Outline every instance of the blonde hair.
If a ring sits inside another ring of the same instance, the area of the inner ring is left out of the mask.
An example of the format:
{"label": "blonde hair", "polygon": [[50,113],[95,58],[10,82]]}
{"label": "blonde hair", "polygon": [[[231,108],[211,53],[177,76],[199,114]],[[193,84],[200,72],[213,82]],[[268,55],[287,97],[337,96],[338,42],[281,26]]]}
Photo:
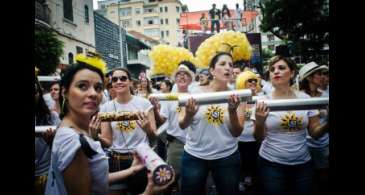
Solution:
{"label": "blonde hair", "polygon": [[245,71],[241,73],[237,76],[236,83],[236,89],[247,89],[246,82],[250,79],[257,79],[256,88],[257,91],[260,91],[261,87],[260,84],[260,80],[257,76],[256,74],[251,71]]}

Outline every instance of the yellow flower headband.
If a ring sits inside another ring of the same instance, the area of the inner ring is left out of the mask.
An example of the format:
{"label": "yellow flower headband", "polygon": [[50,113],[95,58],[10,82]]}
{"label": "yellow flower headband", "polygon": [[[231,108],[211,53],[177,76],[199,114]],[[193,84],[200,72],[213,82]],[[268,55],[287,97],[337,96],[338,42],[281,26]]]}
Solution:
{"label": "yellow flower headband", "polygon": [[194,63],[194,57],[192,53],[188,50],[184,48],[178,47],[168,46],[170,45],[159,44],[161,45],[154,46],[149,54],[149,56],[152,62],[151,71],[152,75],[156,75],[161,74],[169,76],[172,76],[173,74],[177,69],[180,62],[185,61],[189,61],[193,63]]}
{"label": "yellow flower headband", "polygon": [[234,62],[242,60],[246,61],[250,60],[252,53],[252,49],[245,34],[240,32],[229,31],[225,32],[222,32],[210,37],[203,42],[201,44],[198,48],[195,54],[196,56],[196,63],[197,67],[202,69],[204,68],[208,68],[210,62],[215,55],[219,52],[226,52],[231,53]]}
{"label": "yellow flower headband", "polygon": [[94,67],[102,71],[103,75],[104,74],[107,72],[106,68],[106,64],[104,60],[103,60],[99,54],[92,52],[87,52],[87,54],[85,55],[81,54],[77,54],[75,57],[75,59],[76,61],[85,63]]}

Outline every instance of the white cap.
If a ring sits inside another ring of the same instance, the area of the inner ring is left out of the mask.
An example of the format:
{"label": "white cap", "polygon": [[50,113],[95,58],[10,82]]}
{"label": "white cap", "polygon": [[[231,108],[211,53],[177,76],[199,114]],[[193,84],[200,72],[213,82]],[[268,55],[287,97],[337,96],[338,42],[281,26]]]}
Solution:
{"label": "white cap", "polygon": [[328,67],[326,66],[321,65],[323,66],[321,66],[314,62],[310,62],[310,63],[304,65],[299,71],[299,80],[302,81],[307,77],[313,73],[319,70],[328,70]]}

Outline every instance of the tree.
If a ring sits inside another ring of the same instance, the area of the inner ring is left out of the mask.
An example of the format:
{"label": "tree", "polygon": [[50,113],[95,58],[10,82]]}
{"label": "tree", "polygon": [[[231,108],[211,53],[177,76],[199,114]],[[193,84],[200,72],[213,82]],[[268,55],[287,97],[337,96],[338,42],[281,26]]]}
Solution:
{"label": "tree", "polygon": [[262,22],[260,27],[263,32],[270,32],[285,42],[290,43],[288,46],[292,54],[297,55],[302,55],[304,59],[309,59],[311,58],[316,59],[321,52],[324,46],[329,44],[329,15],[328,0],[314,0],[310,1],[302,0],[281,0],[269,1],[265,1],[260,1],[259,6],[262,13]]}
{"label": "tree", "polygon": [[274,53],[269,49],[263,49],[262,52],[262,56],[263,62],[267,62],[270,58],[274,56]]}
{"label": "tree", "polygon": [[39,69],[39,74],[42,75],[48,75],[54,73],[60,61],[59,59],[63,53],[63,42],[57,39],[56,34],[52,31],[49,29],[38,27],[36,27],[35,32],[35,49],[34,60],[35,64]]}

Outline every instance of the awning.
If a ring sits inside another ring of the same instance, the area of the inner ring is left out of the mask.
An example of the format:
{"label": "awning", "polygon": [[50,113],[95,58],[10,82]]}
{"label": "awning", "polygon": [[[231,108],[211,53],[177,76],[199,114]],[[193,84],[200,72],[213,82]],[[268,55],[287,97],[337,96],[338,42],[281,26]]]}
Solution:
{"label": "awning", "polygon": [[150,47],[141,41],[130,35],[126,34],[126,40],[128,45],[131,45],[140,47],[140,49],[150,49]]}

